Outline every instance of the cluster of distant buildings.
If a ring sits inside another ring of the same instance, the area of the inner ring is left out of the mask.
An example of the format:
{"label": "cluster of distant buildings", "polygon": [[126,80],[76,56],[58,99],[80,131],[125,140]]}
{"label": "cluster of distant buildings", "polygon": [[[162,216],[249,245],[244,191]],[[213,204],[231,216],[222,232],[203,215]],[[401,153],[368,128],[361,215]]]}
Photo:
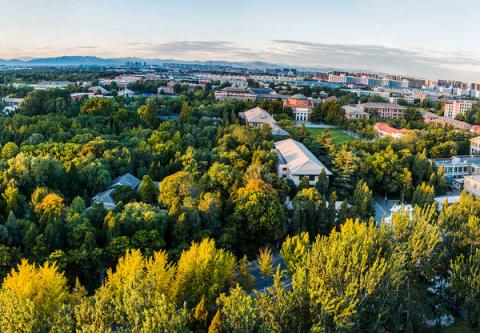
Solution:
{"label": "cluster of distant buildings", "polygon": [[410,80],[405,78],[398,80],[393,79],[386,77],[380,79],[377,75],[371,74],[361,74],[352,75],[347,73],[333,72],[328,75],[328,82],[336,83],[340,83],[346,85],[351,85],[369,87],[378,87],[400,89],[405,89],[410,87]]}

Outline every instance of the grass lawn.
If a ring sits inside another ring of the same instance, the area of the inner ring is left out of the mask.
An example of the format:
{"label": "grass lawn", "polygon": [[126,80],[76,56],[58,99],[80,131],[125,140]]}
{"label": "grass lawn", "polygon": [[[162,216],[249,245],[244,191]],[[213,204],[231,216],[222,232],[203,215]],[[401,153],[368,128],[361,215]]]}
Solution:
{"label": "grass lawn", "polygon": [[315,137],[320,135],[325,131],[329,130],[328,131],[333,140],[336,145],[341,145],[349,142],[354,140],[356,139],[344,133],[340,130],[336,129],[312,128],[307,128],[307,131],[311,133],[311,135]]}

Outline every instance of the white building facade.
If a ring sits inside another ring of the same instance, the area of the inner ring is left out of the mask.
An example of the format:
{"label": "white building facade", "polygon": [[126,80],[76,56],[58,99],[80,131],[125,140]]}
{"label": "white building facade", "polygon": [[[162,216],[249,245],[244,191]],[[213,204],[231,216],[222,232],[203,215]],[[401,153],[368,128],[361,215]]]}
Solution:
{"label": "white building facade", "polygon": [[297,186],[299,186],[303,178],[307,178],[310,186],[314,186],[317,182],[323,170],[327,176],[333,175],[303,144],[292,139],[288,139],[274,143],[278,158],[278,166],[277,173],[280,178],[290,180]]}

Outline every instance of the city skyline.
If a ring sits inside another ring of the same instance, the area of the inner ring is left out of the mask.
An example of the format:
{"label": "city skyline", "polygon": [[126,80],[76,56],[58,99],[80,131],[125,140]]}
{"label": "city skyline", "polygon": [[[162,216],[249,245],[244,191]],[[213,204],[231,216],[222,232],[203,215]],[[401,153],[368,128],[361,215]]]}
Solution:
{"label": "city skyline", "polygon": [[7,15],[0,21],[0,31],[9,32],[0,36],[0,59],[73,55],[85,55],[111,58],[124,57],[156,58],[186,60],[261,61],[307,67],[329,67],[360,70],[367,70],[435,79],[443,78],[475,82],[480,81],[480,49],[475,32],[480,29],[479,10],[474,1],[462,1],[452,8],[447,1],[381,1],[375,0],[334,2],[303,0],[292,4],[285,1],[245,1],[233,5],[219,1],[183,1],[181,6],[173,0],[157,1],[145,0],[132,3],[120,3],[109,0],[99,3],[90,0],[65,2],[49,0],[40,3],[29,0],[22,0],[14,2],[0,1]]}

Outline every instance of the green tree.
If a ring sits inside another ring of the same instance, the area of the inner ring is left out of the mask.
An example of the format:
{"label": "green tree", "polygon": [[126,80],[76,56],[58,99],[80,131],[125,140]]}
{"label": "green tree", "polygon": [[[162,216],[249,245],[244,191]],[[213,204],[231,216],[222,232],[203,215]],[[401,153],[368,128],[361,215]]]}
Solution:
{"label": "green tree", "polygon": [[[364,301],[378,296],[387,271],[387,261],[381,250],[382,238],[373,223],[369,225],[355,221],[349,220],[341,226],[340,231],[333,230],[329,237],[320,237],[313,243],[307,259],[306,268],[308,273],[307,284],[308,293],[312,307],[312,314],[315,328],[328,327],[338,330],[344,330],[355,327],[364,312],[369,311],[369,302]],[[294,274],[303,274],[301,269]]]}
{"label": "green tree", "polygon": [[260,332],[262,324],[260,318],[259,310],[255,303],[254,299],[238,286],[230,290],[230,295],[226,297],[225,293],[221,295],[219,301],[221,305],[220,312],[221,310],[221,331],[224,332],[238,333],[255,332]]}
{"label": "green tree", "polygon": [[1,153],[2,158],[5,159],[9,159],[15,157],[20,151],[19,147],[13,142],[7,142],[3,147]]}
{"label": "green tree", "polygon": [[250,272],[250,270],[248,264],[248,260],[246,255],[244,255],[239,261],[238,269],[239,271],[238,277],[239,283],[242,288],[246,290],[251,290],[253,287],[255,282],[255,278]]}
{"label": "green tree", "polygon": [[475,327],[480,327],[480,250],[476,250],[474,254],[466,258],[464,255],[461,255],[452,262],[450,267],[451,271],[451,283],[450,288],[454,296],[454,299],[457,305],[468,311],[468,318],[471,324]]}
{"label": "green tree", "polygon": [[180,121],[184,122],[188,120],[193,114],[194,113],[193,109],[191,109],[188,102],[184,102],[182,108],[180,112]]}
{"label": "green tree", "polygon": [[315,185],[315,187],[317,190],[321,195],[325,195],[327,194],[329,182],[328,177],[326,174],[325,169],[322,169],[317,182]]}
{"label": "green tree", "polygon": [[104,98],[93,98],[87,100],[80,108],[80,112],[83,114],[108,116],[112,115],[114,111],[114,105],[112,99]]}
{"label": "green tree", "polygon": [[245,186],[239,189],[235,197],[235,206],[234,211],[235,217],[240,220],[239,224],[245,228],[240,235],[242,248],[247,249],[254,249],[266,244],[273,243],[281,239],[285,233],[286,229],[286,220],[285,211],[283,205],[280,201],[276,192],[270,185],[261,180],[255,179],[250,179]]}
{"label": "green tree", "polygon": [[417,206],[411,214],[408,210],[400,210],[392,216],[390,233],[393,240],[391,244],[391,255],[389,259],[389,269],[388,274],[395,292],[388,299],[389,303],[388,310],[391,314],[386,317],[391,320],[396,317],[392,314],[402,314],[398,322],[393,321],[391,325],[396,325],[401,330],[408,330],[420,331],[425,329],[425,315],[435,317],[440,315],[431,312],[438,303],[438,299],[427,291],[430,288],[435,288],[436,268],[440,257],[439,253],[440,231],[434,220],[436,215],[436,210],[434,205],[423,209]]}
{"label": "green tree", "polygon": [[126,253],[119,261],[114,271],[109,269],[104,283],[91,298],[83,298],[80,304],[75,309],[76,324],[78,332],[96,332],[100,331],[109,332],[114,326],[116,330],[125,331],[150,332],[156,330],[160,331],[187,332],[188,314],[185,308],[178,310],[174,300],[175,295],[172,288],[176,269],[168,262],[168,258],[165,252],[156,252],[151,258],[145,259],[139,250],[134,250]]}
{"label": "green tree", "polygon": [[264,280],[270,277],[273,273],[273,263],[272,265],[273,256],[272,252],[270,248],[261,248],[259,252],[258,258],[257,258],[259,269],[262,275]]}
{"label": "green tree", "polygon": [[312,325],[310,317],[310,313],[307,290],[304,281],[292,281],[292,287],[289,291],[282,282],[283,273],[278,266],[274,278],[273,286],[267,288],[266,292],[261,293],[257,293],[256,302],[260,312],[260,317],[262,321],[262,326],[266,332],[277,332],[281,333],[294,332],[309,332]]}
{"label": "green tree", "polygon": [[338,195],[342,198],[346,198],[353,191],[357,173],[359,160],[357,156],[352,152],[347,149],[346,145],[343,145],[341,149],[337,151],[332,161],[333,170],[334,176],[333,185],[334,185]]}
{"label": "green tree", "polygon": [[153,181],[148,175],[144,175],[140,184],[139,189],[139,194],[142,201],[148,203],[152,203],[157,200],[156,199],[158,195],[158,190]]}
{"label": "green tree", "polygon": [[285,262],[290,272],[294,272],[303,267],[305,267],[306,259],[308,256],[309,248],[310,244],[309,235],[306,231],[292,237],[288,235],[283,244],[280,253],[281,256]]}
{"label": "green tree", "polygon": [[375,216],[375,210],[374,206],[373,195],[366,182],[361,180],[357,185],[353,194],[352,202],[352,206],[356,216],[362,220],[366,221],[371,218]]}
{"label": "green tree", "polygon": [[422,183],[421,185],[417,186],[417,187],[414,192],[412,199],[412,205],[417,205],[421,207],[427,207],[435,203],[435,193],[434,188],[426,183]]}
{"label": "green tree", "polygon": [[18,188],[12,185],[8,185],[4,192],[2,196],[5,202],[6,206],[6,213],[13,212],[17,216],[23,216],[25,201],[26,203],[26,198],[20,192]]}
{"label": "green tree", "polygon": [[299,191],[293,201],[293,216],[292,220],[294,229],[296,233],[306,231],[313,236],[319,234],[325,227],[325,219],[324,221],[325,211],[321,209],[325,206],[319,193],[315,188],[306,188]]}
{"label": "green tree", "polygon": [[401,192],[402,202],[405,202],[405,200],[409,200],[411,198],[413,187],[413,181],[412,174],[408,168],[404,168],[402,173],[400,176],[400,182]]}

